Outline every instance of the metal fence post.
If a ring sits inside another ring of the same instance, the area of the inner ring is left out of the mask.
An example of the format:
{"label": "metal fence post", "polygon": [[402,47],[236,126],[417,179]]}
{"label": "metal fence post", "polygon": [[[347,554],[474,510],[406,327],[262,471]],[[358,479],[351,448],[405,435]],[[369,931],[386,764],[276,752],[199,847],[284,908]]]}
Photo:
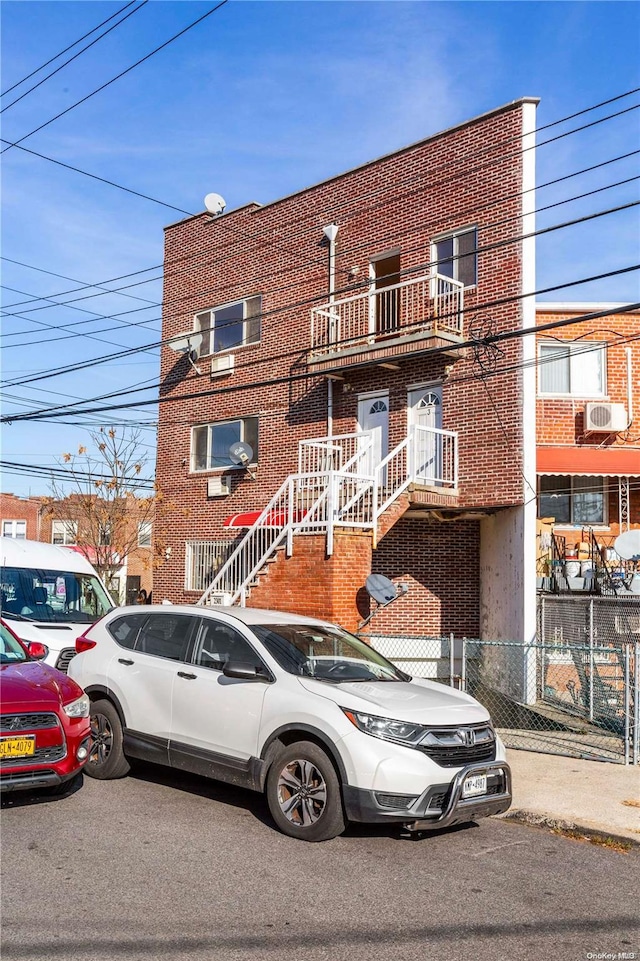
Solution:
{"label": "metal fence post", "polygon": [[467,645],[467,641],[466,637],[462,637],[462,649],[461,672],[461,690],[466,692],[466,665]]}
{"label": "metal fence post", "polygon": [[450,669],[449,686],[454,688],[454,675],[455,671],[454,654],[454,637],[453,633],[450,633],[449,640],[449,665]]}
{"label": "metal fence post", "polygon": [[626,644],[624,648],[624,761],[625,765],[629,764],[631,734],[630,724],[631,720],[630,687],[630,645]]}
{"label": "metal fence post", "polygon": [[636,641],[634,647],[634,706],[633,729],[633,763],[636,764],[640,763],[640,642]]}
{"label": "metal fence post", "polygon": [[593,722],[594,714],[594,669],[595,665],[594,660],[594,646],[593,617],[594,611],[592,597],[589,604],[589,693],[589,719]]}

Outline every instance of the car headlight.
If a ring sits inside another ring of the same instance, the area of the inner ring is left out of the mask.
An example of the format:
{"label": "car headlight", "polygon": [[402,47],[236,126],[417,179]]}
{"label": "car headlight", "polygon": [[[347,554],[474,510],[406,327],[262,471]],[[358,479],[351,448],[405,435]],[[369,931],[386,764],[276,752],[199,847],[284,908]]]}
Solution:
{"label": "car headlight", "polygon": [[67,704],[63,705],[63,709],[66,715],[73,718],[80,717],[88,717],[90,713],[90,700],[87,694],[82,694],[79,698]]}
{"label": "car headlight", "polygon": [[342,708],[345,715],[358,730],[379,738],[405,744],[413,747],[424,735],[426,729],[423,725],[392,719],[380,717]]}

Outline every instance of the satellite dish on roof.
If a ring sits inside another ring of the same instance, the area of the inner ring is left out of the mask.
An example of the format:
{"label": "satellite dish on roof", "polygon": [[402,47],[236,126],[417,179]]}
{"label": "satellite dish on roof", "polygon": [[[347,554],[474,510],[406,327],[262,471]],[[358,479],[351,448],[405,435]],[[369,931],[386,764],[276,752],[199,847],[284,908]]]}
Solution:
{"label": "satellite dish on roof", "polygon": [[226,207],[226,202],[220,194],[216,193],[210,193],[205,196],[204,201],[205,207],[210,214],[216,216],[222,213]]}
{"label": "satellite dish on roof", "polygon": [[626,560],[640,560],[640,529],[633,529],[620,534],[615,540],[614,545],[614,549],[620,557]]}
{"label": "satellite dish on roof", "polygon": [[246,467],[251,461],[253,457],[253,450],[249,444],[242,442],[236,442],[229,447],[228,452],[231,461],[238,466]]}
{"label": "satellite dish on roof", "polygon": [[365,582],[365,588],[370,596],[379,604],[384,605],[392,602],[396,597],[398,592],[396,587],[390,579],[383,575],[374,573],[368,576]]}

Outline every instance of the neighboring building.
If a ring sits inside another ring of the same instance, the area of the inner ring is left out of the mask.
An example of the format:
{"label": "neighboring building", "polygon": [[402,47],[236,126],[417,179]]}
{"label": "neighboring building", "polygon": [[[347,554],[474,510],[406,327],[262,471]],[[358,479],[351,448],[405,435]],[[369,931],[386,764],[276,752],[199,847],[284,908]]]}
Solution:
{"label": "neighboring building", "polygon": [[[157,482],[163,496],[155,517],[167,560],[155,574],[155,599],[209,603],[225,595],[253,606],[285,609],[329,618],[355,630],[375,606],[364,589],[366,578],[376,572],[409,589],[369,623],[375,633],[464,636],[531,641],[535,634],[535,565],[524,546],[535,538],[535,449],[533,336],[517,336],[500,342],[500,375],[485,377],[492,351],[469,346],[474,338],[535,327],[533,239],[533,216],[535,99],[523,99],[264,207],[255,202],[218,217],[204,212],[166,229],[163,340],[175,339],[162,350]],[[223,566],[243,538],[241,551]]]}
{"label": "neighboring building", "polygon": [[114,544],[108,526],[98,531],[99,510],[90,516],[83,496],[72,494],[63,501],[48,502],[43,505],[40,525],[41,533],[39,540],[72,548],[82,553],[103,577],[115,601],[119,603],[136,603],[138,592],[143,588],[149,596],[153,588],[154,551],[152,541],[152,522],[137,509],[136,499],[132,497],[123,502],[127,514],[125,526],[114,539],[120,542]]}
{"label": "neighboring building", "polygon": [[[640,527],[640,311],[615,312],[620,305],[584,303],[539,303],[536,310],[538,327],[585,316],[589,319],[538,333],[537,426],[538,515],[539,519],[538,572],[547,590],[567,589],[600,591],[604,582],[606,590],[611,575],[630,585],[633,563],[625,563],[613,548],[619,534]],[[640,594],[640,577],[633,585]],[[605,577],[594,577],[599,569]]]}
{"label": "neighboring building", "polygon": [[22,497],[9,493],[0,493],[0,524],[2,536],[11,537],[21,539],[38,540],[40,531],[40,512],[43,498],[33,497]]}

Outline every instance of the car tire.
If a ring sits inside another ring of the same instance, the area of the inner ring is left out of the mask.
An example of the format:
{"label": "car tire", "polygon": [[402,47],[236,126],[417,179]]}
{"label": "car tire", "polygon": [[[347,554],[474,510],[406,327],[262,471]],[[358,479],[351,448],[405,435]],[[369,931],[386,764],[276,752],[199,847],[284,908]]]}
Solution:
{"label": "car tire", "polygon": [[130,765],[124,753],[123,744],[123,728],[117,711],[112,703],[105,699],[92,702],[90,710],[92,743],[88,759],[84,768],[84,773],[93,778],[102,780],[119,778],[125,776],[130,771]]}
{"label": "car tire", "polygon": [[298,839],[313,842],[326,841],[343,833],[346,823],[342,806],[340,782],[332,762],[324,750],[314,743],[306,741],[299,741],[285,747],[278,753],[269,770],[266,785],[266,797],[270,812],[279,829],[285,834]]}

